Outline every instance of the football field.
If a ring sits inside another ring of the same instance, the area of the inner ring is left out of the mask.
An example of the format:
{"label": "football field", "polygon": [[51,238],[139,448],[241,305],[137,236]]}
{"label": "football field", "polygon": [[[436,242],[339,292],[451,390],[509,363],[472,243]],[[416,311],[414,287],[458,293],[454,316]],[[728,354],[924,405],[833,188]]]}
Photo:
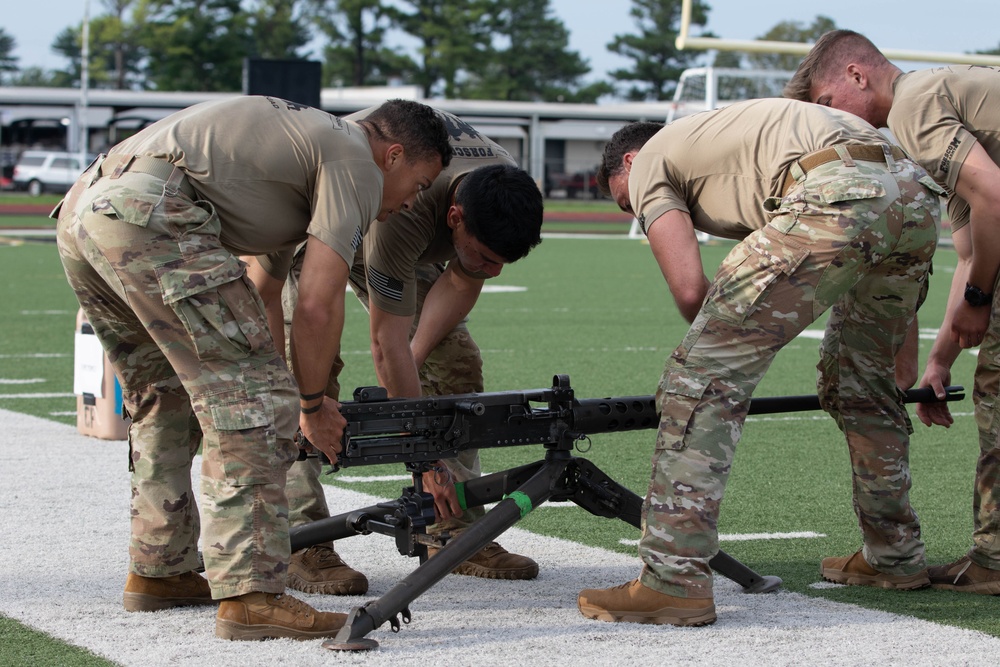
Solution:
{"label": "football field", "polygon": [[[636,529],[565,504],[542,505],[499,541],[540,561],[541,573],[535,582],[494,582],[451,575],[412,604],[413,622],[394,635],[386,625],[370,633],[383,647],[373,654],[331,654],[314,642],[279,641],[236,646],[214,639],[211,609],[126,614],[119,603],[127,567],[127,445],[82,437],[76,433],[72,351],[76,306],[51,242],[0,241],[0,305],[5,329],[0,339],[0,415],[7,433],[0,446],[4,538],[0,545],[0,664],[326,664],[332,662],[400,665],[442,660],[465,665],[506,660],[529,664],[648,664],[653,660],[683,664],[978,664],[993,660],[1000,646],[1000,599],[929,590],[898,592],[826,584],[817,574],[822,557],[851,554],[861,543],[851,503],[847,448],[833,421],[820,411],[749,417],[719,518],[723,549],[758,572],[784,580],[781,593],[745,596],[729,580],[717,577],[718,623],[690,629],[587,622],[575,609],[578,589],[622,583],[637,574]],[[568,374],[578,398],[652,394],[666,358],[686,331],[647,246],[633,239],[547,238],[531,255],[490,281],[470,319],[470,329],[483,351],[487,391],[549,387],[554,374]],[[970,547],[972,482],[978,448],[970,398],[951,405],[957,423],[949,430],[915,424],[912,442],[913,503],[921,518],[929,563],[950,562]],[[369,598],[304,597],[323,610],[343,611],[384,593],[417,564],[397,554],[390,538],[374,535],[342,540],[337,549],[373,581]],[[641,496],[648,482],[653,431],[595,435],[582,455]],[[338,513],[395,496],[407,481],[400,466],[374,466],[325,475],[332,509]],[[755,396],[813,394],[822,321],[781,351]],[[344,341],[344,388],[374,384],[364,310],[349,296]],[[956,256],[947,246],[938,251],[930,295],[921,313],[921,369],[942,315]],[[483,470],[494,472],[542,458],[540,446],[482,450]],[[952,381],[971,389],[975,353],[962,353]],[[707,273],[712,273],[731,245],[717,242],[702,249]]]}

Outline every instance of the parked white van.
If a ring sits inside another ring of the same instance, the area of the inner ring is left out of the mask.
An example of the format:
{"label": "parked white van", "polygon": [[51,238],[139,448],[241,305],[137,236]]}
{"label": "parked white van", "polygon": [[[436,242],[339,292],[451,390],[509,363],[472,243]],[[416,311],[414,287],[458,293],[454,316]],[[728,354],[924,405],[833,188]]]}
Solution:
{"label": "parked white van", "polygon": [[90,163],[91,158],[83,154],[63,152],[29,150],[22,153],[15,164],[12,181],[15,189],[28,192],[31,196],[39,196],[45,192],[53,192],[62,193],[67,191]]}

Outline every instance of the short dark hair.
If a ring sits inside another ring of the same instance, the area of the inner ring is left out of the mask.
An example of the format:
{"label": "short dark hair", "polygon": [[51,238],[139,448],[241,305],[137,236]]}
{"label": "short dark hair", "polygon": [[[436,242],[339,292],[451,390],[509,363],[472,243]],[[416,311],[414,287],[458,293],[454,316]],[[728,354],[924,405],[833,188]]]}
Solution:
{"label": "short dark hair", "polygon": [[596,175],[597,186],[604,195],[610,195],[609,179],[617,174],[624,168],[623,159],[626,153],[641,148],[654,135],[664,127],[662,123],[647,121],[637,121],[626,125],[614,133],[604,148],[601,162]]}
{"label": "short dark hair", "polygon": [[783,97],[811,103],[811,89],[816,82],[825,83],[832,72],[839,72],[852,62],[871,67],[885,66],[889,61],[869,39],[852,30],[840,29],[826,32],[818,39],[783,89]]}
{"label": "short dark hair", "polygon": [[537,184],[524,170],[510,165],[498,164],[480,167],[466,174],[460,182],[455,195],[455,203],[462,207],[465,223],[469,233],[493,252],[509,262],[514,262],[526,256],[530,250],[541,242],[541,229],[543,218],[543,198]]}
{"label": "short dark hair", "polygon": [[383,103],[361,122],[370,127],[384,140],[402,145],[409,160],[428,160],[436,156],[440,157],[444,169],[450,164],[452,152],[446,127],[439,115],[429,106],[410,100],[394,99]]}

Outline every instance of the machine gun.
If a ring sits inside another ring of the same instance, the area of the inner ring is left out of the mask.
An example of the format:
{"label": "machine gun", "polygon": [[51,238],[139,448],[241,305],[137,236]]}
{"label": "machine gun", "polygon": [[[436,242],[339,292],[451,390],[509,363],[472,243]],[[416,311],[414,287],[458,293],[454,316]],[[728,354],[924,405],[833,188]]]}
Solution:
{"label": "machine gun", "polygon": [[[364,635],[388,621],[398,632],[400,611],[405,624],[410,621],[409,603],[545,501],[571,501],[595,515],[620,519],[639,529],[643,499],[609,477],[589,461],[572,455],[577,442],[593,434],[657,428],[659,422],[653,395],[577,400],[567,375],[555,375],[551,388],[390,400],[382,387],[357,388],[354,401],[342,403],[340,412],[348,420],[336,468],[402,462],[413,475],[413,486],[405,488],[400,498],[293,528],[290,532],[292,552],[331,540],[375,532],[393,536],[400,554],[420,557],[421,565],[380,598],[353,609],[338,636],[322,645],[333,650],[368,650],[379,645]],[[546,452],[543,460],[455,485],[463,509],[496,502],[496,506],[460,534],[446,541],[427,535],[424,529],[434,521],[433,498],[422,490],[421,476],[439,460],[456,457],[464,449],[520,446],[542,444]],[[779,577],[761,576],[721,550],[708,564],[718,573],[740,584],[746,593],[762,593],[776,590],[782,583]],[[751,399],[750,415],[820,409],[816,395]],[[938,402],[932,390],[927,388],[908,391],[903,402]],[[948,387],[946,401],[964,399],[963,387]],[[427,546],[441,548],[433,558],[427,559]]]}

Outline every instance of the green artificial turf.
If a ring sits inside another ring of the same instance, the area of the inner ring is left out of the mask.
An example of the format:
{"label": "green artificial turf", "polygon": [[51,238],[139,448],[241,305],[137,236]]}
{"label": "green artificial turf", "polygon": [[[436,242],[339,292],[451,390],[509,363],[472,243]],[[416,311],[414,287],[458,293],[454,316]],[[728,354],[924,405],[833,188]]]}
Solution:
{"label": "green artificial turf", "polygon": [[[653,394],[665,360],[686,331],[647,245],[637,240],[546,239],[528,258],[506,268],[490,286],[523,287],[524,291],[484,292],[468,324],[483,352],[487,391],[549,387],[554,374],[568,374],[578,398]],[[833,421],[820,412],[751,417],[746,424],[721,512],[721,534],[815,532],[825,537],[722,542],[722,548],[760,573],[781,576],[787,590],[979,630],[999,637],[997,598],[935,591],[898,592],[852,587],[817,587],[819,561],[825,556],[850,554],[861,545],[852,505],[847,448]],[[51,241],[0,241],[0,308],[5,328],[0,340],[0,379],[19,382],[0,385],[0,407],[73,425],[72,350],[77,307]],[[921,516],[929,561],[936,564],[959,557],[970,547],[972,482],[978,448],[970,398],[951,405],[957,421],[951,429],[927,428],[915,421],[912,441],[913,505]],[[541,507],[519,524],[530,530],[634,555],[637,530],[621,522],[592,516],[577,507]],[[642,496],[648,481],[654,431],[593,435],[585,456],[616,480]],[[89,664],[90,656],[0,617],[0,664]],[[801,337],[780,351],[756,396],[813,394],[819,341]],[[367,316],[356,300],[349,296],[342,347],[347,366],[341,379],[347,395],[354,386],[375,384],[369,350]],[[922,326],[936,329],[942,318],[956,255],[946,246],[938,251],[930,294],[921,313]],[[388,498],[397,496],[403,481],[353,483],[350,476],[403,474],[402,466],[377,466],[326,475],[325,482]],[[483,471],[493,472],[542,458],[540,446],[482,450]],[[963,352],[953,371],[953,382],[971,388],[975,356]],[[705,269],[711,274],[732,244],[717,242],[703,247]],[[921,370],[932,341],[920,341]]]}

